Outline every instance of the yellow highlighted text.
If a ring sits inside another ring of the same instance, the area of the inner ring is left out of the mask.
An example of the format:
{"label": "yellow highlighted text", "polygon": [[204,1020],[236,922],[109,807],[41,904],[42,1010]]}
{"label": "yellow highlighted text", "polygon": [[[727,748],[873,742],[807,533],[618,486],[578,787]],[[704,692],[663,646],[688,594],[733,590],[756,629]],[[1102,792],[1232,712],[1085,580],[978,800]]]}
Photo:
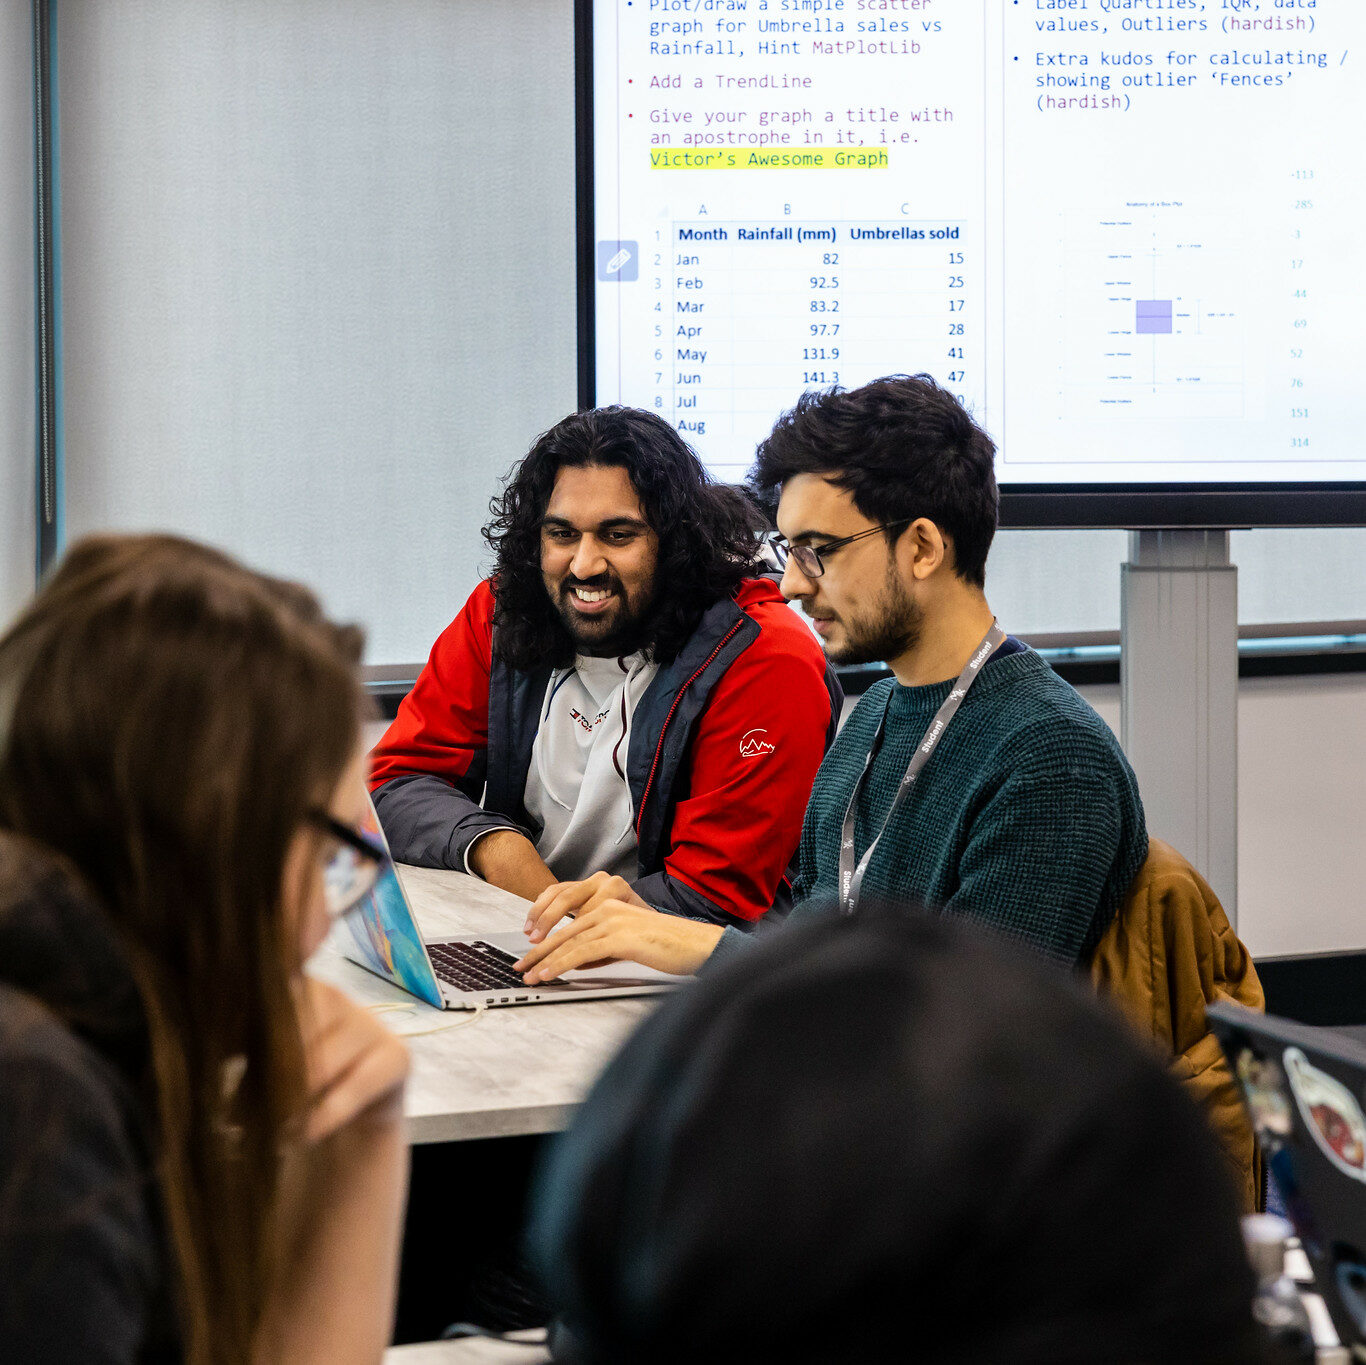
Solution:
{"label": "yellow highlighted text", "polygon": [[846,169],[851,168],[874,169],[887,167],[889,163],[887,149],[880,147],[837,146],[829,147],[731,149],[706,149],[663,147],[650,149],[651,169],[672,170]]}

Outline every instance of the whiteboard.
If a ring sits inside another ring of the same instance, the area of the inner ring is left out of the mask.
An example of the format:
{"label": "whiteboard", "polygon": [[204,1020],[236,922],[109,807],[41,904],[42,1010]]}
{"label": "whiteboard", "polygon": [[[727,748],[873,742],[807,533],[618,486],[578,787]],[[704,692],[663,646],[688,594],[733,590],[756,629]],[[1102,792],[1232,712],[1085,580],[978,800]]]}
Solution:
{"label": "whiteboard", "polygon": [[[409,678],[489,564],[479,532],[499,479],[541,431],[576,406],[573,14],[560,0],[523,0],[513,13],[497,0],[298,0],[62,0],[56,37],[59,63],[68,530],[165,528],[195,535],[319,588],[331,612],[367,627],[371,667]],[[1011,630],[1042,632],[1117,630],[1122,532],[1002,532],[987,572],[992,601]],[[1233,540],[1248,621],[1366,619],[1366,532],[1260,531]],[[15,202],[21,258],[1,260],[17,306],[31,307],[30,203]],[[27,452],[32,376],[21,364],[13,390],[16,432]]]}
{"label": "whiteboard", "polygon": [[[1366,172],[1346,127],[1366,126],[1366,91],[1356,63],[1366,51],[1366,7],[1349,0],[1304,4],[1201,0],[984,0],[594,0],[581,6],[591,34],[592,212],[593,400],[648,406],[674,423],[721,478],[741,478],[756,445],[802,389],[858,385],[885,373],[926,371],[961,398],[998,443],[998,480],[1009,489],[1360,484],[1366,477],[1360,433],[1366,412],[1355,359],[1366,281],[1356,264],[1356,228],[1366,207]],[[1332,521],[1342,503],[1319,497],[1287,518]],[[1272,503],[1257,515],[1279,521],[1287,504]]]}

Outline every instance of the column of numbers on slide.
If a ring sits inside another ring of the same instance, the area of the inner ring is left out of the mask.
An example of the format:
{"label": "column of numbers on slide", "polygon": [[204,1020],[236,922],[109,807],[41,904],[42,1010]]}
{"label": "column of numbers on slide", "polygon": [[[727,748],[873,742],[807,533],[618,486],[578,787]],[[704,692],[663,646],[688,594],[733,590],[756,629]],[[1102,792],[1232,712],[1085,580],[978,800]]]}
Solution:
{"label": "column of numbers on slide", "polygon": [[1288,350],[1288,413],[1290,424],[1287,446],[1291,458],[1307,458],[1311,453],[1311,391],[1308,376],[1313,367],[1308,357],[1312,341],[1312,316],[1315,272],[1312,266],[1314,247],[1316,171],[1312,165],[1302,164],[1291,170],[1291,209],[1289,230],[1290,330]]}
{"label": "column of numbers on slide", "polygon": [[890,371],[928,372],[966,401],[973,402],[980,387],[983,341],[967,226],[958,222],[856,221],[718,221],[702,218],[661,221],[651,247],[652,334],[650,403],[689,439],[707,451],[707,463],[717,477],[738,481],[751,464],[755,446],[802,391],[838,385],[851,388]]}

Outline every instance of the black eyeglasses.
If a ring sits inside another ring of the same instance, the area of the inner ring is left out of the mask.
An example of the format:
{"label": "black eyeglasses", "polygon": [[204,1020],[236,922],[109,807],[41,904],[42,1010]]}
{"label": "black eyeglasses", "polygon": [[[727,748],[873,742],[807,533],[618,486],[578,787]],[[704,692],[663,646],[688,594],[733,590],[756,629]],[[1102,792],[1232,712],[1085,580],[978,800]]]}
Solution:
{"label": "black eyeglasses", "polygon": [[818,579],[825,571],[824,558],[852,543],[878,533],[902,529],[915,521],[917,517],[909,517],[899,521],[875,526],[850,536],[828,542],[818,547],[806,546],[793,546],[780,537],[771,542],[780,559],[785,562],[789,556],[808,579]]}
{"label": "black eyeglasses", "polygon": [[324,864],[324,895],[328,914],[333,918],[339,918],[355,907],[373,888],[388,864],[389,858],[381,838],[364,831],[355,829],[319,809],[308,812],[310,820],[321,830],[337,841],[337,847]]}

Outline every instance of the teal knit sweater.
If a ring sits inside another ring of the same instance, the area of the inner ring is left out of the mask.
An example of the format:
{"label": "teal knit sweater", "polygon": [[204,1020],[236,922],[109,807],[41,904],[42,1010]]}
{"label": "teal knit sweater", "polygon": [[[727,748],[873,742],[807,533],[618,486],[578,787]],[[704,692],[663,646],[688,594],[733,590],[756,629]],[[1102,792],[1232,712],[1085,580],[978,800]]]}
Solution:
{"label": "teal knit sweater", "polygon": [[[970,916],[1069,965],[1088,960],[1147,853],[1147,832],[1135,777],[1112,733],[1094,710],[1031,649],[993,659],[984,667],[896,818],[884,834],[863,881],[861,903],[895,898]],[[844,726],[817,773],[801,836],[792,920],[835,905],[842,820],[884,710],[887,716],[883,745],[857,803],[855,849],[860,859],[884,819],[915,747],[953,685],[949,682],[906,688],[889,679],[870,688]],[[728,929],[716,952],[728,956],[747,936]]]}

